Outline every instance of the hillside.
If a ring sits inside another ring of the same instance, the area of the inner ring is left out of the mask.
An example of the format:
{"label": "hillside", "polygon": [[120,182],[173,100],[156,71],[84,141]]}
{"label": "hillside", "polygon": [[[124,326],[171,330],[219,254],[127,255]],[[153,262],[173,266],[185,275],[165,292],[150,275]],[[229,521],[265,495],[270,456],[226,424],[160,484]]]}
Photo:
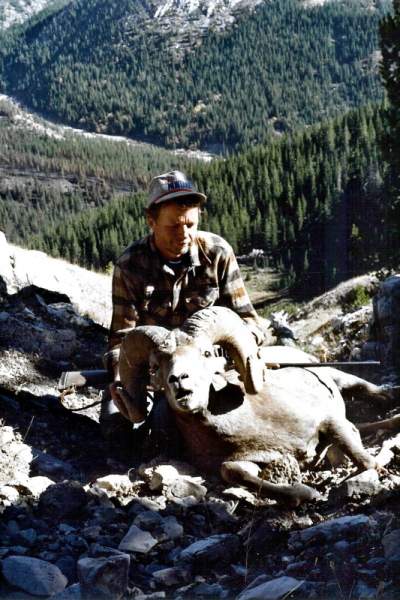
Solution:
{"label": "hillside", "polygon": [[[366,6],[359,2],[329,2],[320,6],[306,7],[297,0],[277,0],[260,4],[251,11],[242,10],[233,25],[221,31],[214,27],[199,32],[193,24],[192,13],[185,14],[195,33],[185,34],[185,51],[170,31],[171,17],[166,13],[159,22],[155,7],[133,0],[110,1],[101,0],[77,0],[52,16],[25,28],[10,45],[4,58],[3,87],[11,94],[15,95],[35,109],[91,130],[134,136],[171,146],[189,146],[212,147],[218,150],[263,140],[270,134],[293,129],[300,124],[311,123],[382,96],[378,73],[377,24],[387,4],[386,0]],[[186,31],[177,17],[177,31]]]}
{"label": "hillside", "polygon": [[[251,150],[208,164],[191,163],[186,166],[197,184],[208,196],[207,209],[202,217],[201,227],[219,233],[230,242],[238,254],[250,252],[252,248],[263,249],[268,265],[284,272],[286,285],[295,285],[300,293],[311,295],[355,274],[364,272],[373,265],[377,268],[384,262],[387,251],[391,244],[386,234],[390,206],[383,201],[385,165],[382,161],[377,143],[384,129],[381,110],[375,107],[368,107],[268,144],[256,146]],[[114,198],[102,206],[81,212],[53,225],[44,226],[37,236],[28,235],[24,238],[31,246],[86,266],[105,268],[131,240],[142,236],[146,228],[143,216],[144,194]]]}
{"label": "hillside", "polygon": [[32,236],[60,223],[67,217],[105,205],[114,197],[129,196],[145,187],[154,172],[163,172],[171,168],[171,162],[178,168],[185,168],[186,158],[149,145],[122,139],[108,139],[90,134],[76,132],[52,124],[27,113],[4,97],[0,97],[0,227],[10,241],[26,245]]}
{"label": "hillside", "polygon": [[[283,506],[263,497],[259,492],[223,482],[217,474],[208,474],[191,465],[189,457],[182,452],[176,457],[162,455],[138,438],[130,456],[121,459],[114,444],[107,448],[98,425],[98,391],[91,387],[78,390],[57,391],[57,380],[62,369],[99,368],[107,332],[77,309],[79,291],[71,305],[69,284],[62,294],[36,278],[7,293],[3,270],[0,274],[0,312],[2,323],[0,339],[0,389],[2,408],[0,426],[0,529],[1,545],[0,596],[4,598],[137,598],[150,600],[156,598],[250,600],[256,598],[282,598],[290,592],[294,600],[353,598],[359,600],[376,596],[384,589],[384,598],[395,598],[398,591],[398,559],[395,553],[399,538],[399,440],[394,431],[364,437],[364,445],[371,454],[382,456],[388,469],[378,475],[373,469],[358,475],[350,461],[335,466],[321,456],[320,464],[302,467],[301,480],[319,491],[319,498],[296,508]],[[394,408],[363,402],[363,410],[356,413],[354,420],[390,417]],[[331,305],[343,299],[343,288],[316,302]],[[59,261],[58,274],[63,281],[78,269]],[[271,475],[277,483],[293,483],[289,473],[276,470]],[[101,302],[105,290],[100,279],[91,291],[95,302]],[[20,268],[30,271],[28,255],[19,253]],[[304,307],[303,318],[315,318],[312,304]],[[338,323],[332,322],[324,332],[328,341]],[[349,335],[345,342],[354,348],[354,336]],[[345,319],[340,305],[336,305],[338,317]],[[3,244],[1,256],[9,254]],[[356,282],[347,282],[348,291]]]}

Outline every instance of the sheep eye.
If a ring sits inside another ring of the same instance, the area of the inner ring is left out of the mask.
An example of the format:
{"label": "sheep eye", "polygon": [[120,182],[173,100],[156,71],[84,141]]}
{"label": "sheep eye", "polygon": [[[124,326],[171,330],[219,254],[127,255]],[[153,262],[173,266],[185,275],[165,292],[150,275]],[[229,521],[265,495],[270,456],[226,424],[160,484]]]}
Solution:
{"label": "sheep eye", "polygon": [[210,351],[208,350],[207,349],[204,353],[204,356],[207,358],[211,357],[212,355]]}
{"label": "sheep eye", "polygon": [[158,369],[158,367],[156,366],[154,366],[149,369],[149,374],[151,375],[155,375]]}

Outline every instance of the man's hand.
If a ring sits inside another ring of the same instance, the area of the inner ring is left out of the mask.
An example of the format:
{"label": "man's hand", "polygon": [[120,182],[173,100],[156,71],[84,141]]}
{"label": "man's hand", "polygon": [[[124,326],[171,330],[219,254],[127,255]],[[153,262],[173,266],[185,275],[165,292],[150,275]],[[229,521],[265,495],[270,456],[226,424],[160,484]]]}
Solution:
{"label": "man's hand", "polygon": [[123,388],[119,382],[114,382],[109,387],[111,398],[121,414],[130,421],[134,423],[139,423],[145,420],[146,416],[134,400]]}
{"label": "man's hand", "polygon": [[255,323],[253,319],[245,319],[246,326],[248,327],[253,335],[258,346],[262,345],[265,339],[265,335],[261,328]]}

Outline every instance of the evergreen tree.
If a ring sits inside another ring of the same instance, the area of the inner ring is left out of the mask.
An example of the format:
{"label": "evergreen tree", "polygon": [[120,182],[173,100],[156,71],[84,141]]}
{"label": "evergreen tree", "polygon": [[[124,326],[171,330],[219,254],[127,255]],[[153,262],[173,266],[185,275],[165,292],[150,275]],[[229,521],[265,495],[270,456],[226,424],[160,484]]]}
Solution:
{"label": "evergreen tree", "polygon": [[380,34],[382,57],[381,70],[389,103],[386,114],[388,122],[389,130],[382,140],[382,149],[389,166],[386,179],[387,196],[390,204],[388,208],[389,213],[387,226],[388,246],[388,259],[392,265],[398,265],[400,260],[399,240],[400,232],[400,0],[393,0],[393,13],[382,20],[380,27]]}

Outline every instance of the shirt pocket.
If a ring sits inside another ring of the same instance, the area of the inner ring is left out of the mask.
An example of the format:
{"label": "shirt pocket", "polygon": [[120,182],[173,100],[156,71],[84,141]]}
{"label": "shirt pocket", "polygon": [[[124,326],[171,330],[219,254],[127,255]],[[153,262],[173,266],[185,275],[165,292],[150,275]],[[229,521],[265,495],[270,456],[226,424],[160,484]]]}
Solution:
{"label": "shirt pocket", "polygon": [[190,312],[194,312],[200,309],[212,306],[215,304],[219,297],[219,287],[208,287],[200,290],[196,290],[188,291],[185,296],[185,301],[186,307]]}

